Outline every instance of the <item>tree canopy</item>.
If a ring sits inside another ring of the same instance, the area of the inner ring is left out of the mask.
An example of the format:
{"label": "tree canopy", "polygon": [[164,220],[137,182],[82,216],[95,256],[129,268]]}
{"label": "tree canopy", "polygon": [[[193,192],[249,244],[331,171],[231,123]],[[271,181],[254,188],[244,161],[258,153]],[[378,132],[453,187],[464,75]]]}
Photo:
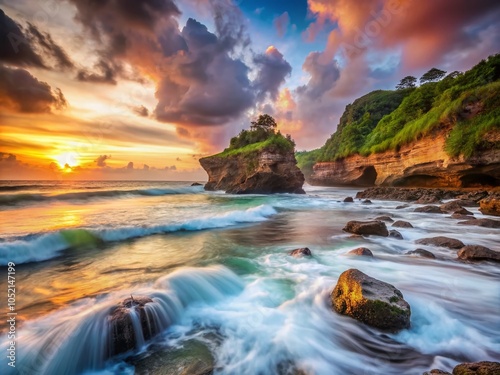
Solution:
{"label": "tree canopy", "polygon": [[277,128],[277,124],[273,117],[267,114],[263,114],[258,117],[257,121],[251,121],[251,129],[253,130],[262,129],[268,131],[273,131]]}
{"label": "tree canopy", "polygon": [[415,88],[416,86],[417,78],[413,76],[405,76],[396,87],[397,90],[402,90],[406,89]]}
{"label": "tree canopy", "polygon": [[420,79],[420,84],[423,84],[429,82],[435,82],[440,80],[446,75],[446,71],[441,70],[436,68],[431,69],[425,73],[424,73]]}

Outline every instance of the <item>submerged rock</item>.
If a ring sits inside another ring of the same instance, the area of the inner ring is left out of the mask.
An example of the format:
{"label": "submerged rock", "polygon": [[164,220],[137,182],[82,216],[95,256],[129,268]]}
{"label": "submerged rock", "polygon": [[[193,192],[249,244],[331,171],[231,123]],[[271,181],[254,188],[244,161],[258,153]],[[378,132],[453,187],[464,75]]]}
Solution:
{"label": "submerged rock", "polygon": [[289,252],[288,254],[296,258],[306,256],[312,256],[312,254],[309,248],[305,247],[303,248],[301,248],[295,249]]}
{"label": "submerged rock", "polygon": [[364,199],[366,200],[362,201],[362,204],[372,204],[372,201],[368,199]]}
{"label": "submerged rock", "polygon": [[427,206],[419,207],[414,210],[414,212],[427,213],[438,213],[440,214],[444,213],[438,206],[428,205]]}
{"label": "submerged rock", "polygon": [[423,249],[415,249],[417,250],[409,251],[405,254],[410,255],[414,255],[422,257],[431,259],[435,259],[436,258],[434,254],[431,252],[427,250]]}
{"label": "submerged rock", "polygon": [[500,252],[494,251],[486,247],[478,245],[468,245],[463,247],[458,251],[457,255],[459,259],[464,260],[469,260],[473,261],[480,260],[488,260],[498,262],[500,262]]}
{"label": "submerged rock", "polygon": [[390,237],[402,240],[404,239],[402,235],[399,231],[395,230],[389,230],[389,237]]}
{"label": "submerged rock", "polygon": [[343,315],[347,315],[368,325],[384,330],[395,332],[410,326],[410,318],[411,312],[409,304],[405,301],[401,292],[392,285],[371,277],[356,269],[349,269],[341,274],[337,284],[331,294],[331,298],[334,310]]}
{"label": "submerged rock", "polygon": [[407,221],[399,220],[392,224],[392,227],[407,228],[413,228],[413,225]]}
{"label": "submerged rock", "polygon": [[202,184],[197,182],[195,182],[190,185],[192,186],[202,186]]}
{"label": "submerged rock", "polygon": [[480,201],[479,203],[480,205],[480,209],[481,213],[485,215],[500,216],[500,199],[489,197],[491,198],[486,198]]}
{"label": "submerged rock", "polygon": [[394,222],[394,220],[389,216],[378,216],[380,217],[376,217],[374,220],[389,222]]}
{"label": "submerged rock", "polygon": [[463,363],[456,366],[453,370],[453,375],[500,375],[500,362],[494,362],[482,361],[484,362],[467,363]]}
{"label": "submerged rock", "polygon": [[441,247],[446,247],[452,249],[459,249],[465,246],[463,242],[459,240],[447,237],[442,236],[438,236],[436,237],[428,238],[424,238],[416,241],[416,243],[425,245],[429,245]]}
{"label": "submerged rock", "polygon": [[[152,313],[146,310],[146,305],[154,302],[151,298],[144,296],[131,296],[120,303],[112,310],[108,318],[110,326],[111,338],[112,346],[110,355],[114,355],[126,352],[136,347],[138,340],[144,341],[150,339],[158,333],[160,328],[156,324]],[[138,332],[133,323],[133,319],[137,319],[143,332]],[[142,334],[143,337],[136,337],[137,334]]]}
{"label": "submerged rock", "polygon": [[459,225],[472,225],[484,227],[489,228],[500,228],[500,220],[486,219],[475,219],[471,219],[464,221],[458,222]]}
{"label": "submerged rock", "polygon": [[367,222],[359,221],[349,221],[343,229],[345,231],[351,233],[362,235],[375,235],[387,237],[389,235],[388,231],[384,222],[380,221],[365,221]]}
{"label": "submerged rock", "polygon": [[368,248],[362,247],[358,247],[360,248],[353,249],[346,253],[347,255],[360,256],[364,256],[373,257],[373,253]]}
{"label": "submerged rock", "polygon": [[343,202],[350,203],[354,202],[353,198],[351,197],[346,197],[343,201]]}

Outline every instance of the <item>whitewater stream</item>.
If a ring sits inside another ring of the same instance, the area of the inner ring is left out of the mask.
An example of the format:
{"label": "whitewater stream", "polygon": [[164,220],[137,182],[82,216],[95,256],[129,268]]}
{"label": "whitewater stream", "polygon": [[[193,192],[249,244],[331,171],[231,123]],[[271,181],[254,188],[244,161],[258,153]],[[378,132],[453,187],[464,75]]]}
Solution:
{"label": "whitewater stream", "polygon": [[[500,251],[500,229],[458,225],[449,215],[412,212],[419,204],[396,209],[402,202],[372,200],[372,204],[342,202],[345,197],[354,196],[359,189],[305,187],[306,195],[243,196],[209,192],[185,182],[1,182],[0,186],[0,256],[2,290],[7,290],[7,263],[15,263],[16,368],[9,366],[5,355],[9,347],[7,315],[0,322],[2,356],[0,374],[135,374],[138,361],[151,355],[196,340],[208,348],[215,362],[214,373],[247,375],[292,374],[295,368],[312,375],[419,374],[434,368],[450,371],[458,363],[469,361],[500,361],[500,266],[491,262],[468,263],[457,260],[456,250],[415,244],[419,238],[445,236]],[[332,311],[330,296],[340,274],[352,267],[397,287],[411,306],[411,328],[395,334],[383,333]],[[138,340],[134,351],[109,357],[109,313],[117,304],[132,295],[152,298],[149,308],[162,332],[150,340]],[[405,239],[378,237],[353,237],[341,230],[349,220],[367,220],[383,215],[410,222],[415,228],[397,228]],[[361,246],[371,249],[375,258],[345,256],[348,251]],[[309,247],[313,257],[294,258],[286,253],[298,247]],[[419,247],[435,253],[436,260],[404,254]],[[1,311],[7,311],[6,293],[0,300]],[[478,218],[486,217],[475,208],[468,208]]]}

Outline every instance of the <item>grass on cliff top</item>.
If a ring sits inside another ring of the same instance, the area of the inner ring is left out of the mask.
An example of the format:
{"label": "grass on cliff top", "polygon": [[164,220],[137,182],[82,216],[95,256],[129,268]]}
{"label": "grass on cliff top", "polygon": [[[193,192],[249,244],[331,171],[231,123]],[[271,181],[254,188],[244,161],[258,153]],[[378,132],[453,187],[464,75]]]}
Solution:
{"label": "grass on cliff top", "polygon": [[236,148],[226,148],[222,153],[217,154],[213,156],[221,158],[245,154],[247,155],[259,152],[265,150],[283,152],[288,152],[293,151],[295,146],[294,142],[284,136],[280,132],[270,135],[266,140],[249,144],[245,146]]}

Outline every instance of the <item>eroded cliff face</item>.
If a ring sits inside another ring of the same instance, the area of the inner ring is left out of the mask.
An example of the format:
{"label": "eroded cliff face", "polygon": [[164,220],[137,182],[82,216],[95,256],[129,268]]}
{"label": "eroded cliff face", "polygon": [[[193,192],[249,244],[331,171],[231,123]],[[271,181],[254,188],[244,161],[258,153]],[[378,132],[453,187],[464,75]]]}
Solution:
{"label": "eroded cliff face", "polygon": [[485,142],[491,146],[486,150],[479,151],[472,158],[451,158],[444,150],[447,132],[442,130],[402,147],[399,151],[389,151],[364,157],[359,155],[354,155],[339,161],[316,163],[313,168],[313,173],[307,181],[313,185],[332,186],[372,186],[376,185],[393,186],[445,187],[465,187],[500,186],[500,132],[489,133],[485,138]]}
{"label": "eroded cliff face", "polygon": [[228,156],[212,156],[200,159],[200,163],[207,173],[209,178],[208,182],[205,186],[205,190],[224,190],[228,193],[243,194],[250,194],[254,193],[261,194],[284,193],[304,193],[302,187],[305,180],[304,176],[296,164],[296,160],[293,151],[286,152],[282,152],[274,150],[264,150],[250,154],[243,154]]}

